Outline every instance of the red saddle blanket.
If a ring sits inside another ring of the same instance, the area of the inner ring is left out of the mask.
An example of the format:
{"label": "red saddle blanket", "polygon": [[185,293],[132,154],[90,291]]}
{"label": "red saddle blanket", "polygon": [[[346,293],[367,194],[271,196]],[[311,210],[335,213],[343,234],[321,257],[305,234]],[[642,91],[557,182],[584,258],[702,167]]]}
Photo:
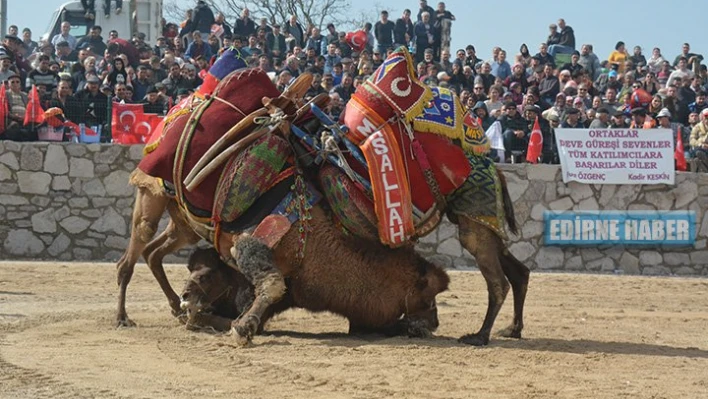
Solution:
{"label": "red saddle blanket", "polygon": [[[187,176],[203,154],[225,133],[247,115],[262,107],[262,97],[276,98],[281,94],[265,73],[259,69],[247,69],[233,72],[220,82],[213,95],[224,101],[213,99],[206,105],[207,107],[193,126],[188,124],[193,113],[199,112],[199,108],[193,110],[189,113],[179,116],[167,125],[159,145],[142,159],[138,166],[140,170],[151,176],[160,178],[174,184],[183,184],[180,182],[174,182],[173,175],[178,144],[182,136],[189,133],[194,129],[191,140],[186,147],[184,162],[183,177]],[[222,168],[212,173],[192,192],[184,190],[184,199],[203,216],[209,216],[213,207],[218,182],[224,168]]]}

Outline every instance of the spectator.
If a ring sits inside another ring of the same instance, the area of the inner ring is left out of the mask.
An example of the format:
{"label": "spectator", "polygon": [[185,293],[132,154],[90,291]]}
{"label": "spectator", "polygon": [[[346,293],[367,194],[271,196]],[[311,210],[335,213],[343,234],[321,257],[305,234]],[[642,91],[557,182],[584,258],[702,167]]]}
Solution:
{"label": "spectator", "polygon": [[631,110],[632,122],[629,128],[636,129],[650,129],[655,127],[656,123],[651,117],[647,115],[646,109],[639,107]]}
{"label": "spectator", "polygon": [[117,37],[109,38],[107,47],[107,51],[114,57],[119,54],[125,54],[127,58],[127,63],[126,67],[131,66],[134,68],[140,64],[140,55],[138,50],[133,43],[124,39]]}
{"label": "spectator", "polygon": [[598,108],[596,114],[596,118],[592,122],[589,127],[591,129],[604,129],[609,127],[609,110],[605,107]]}
{"label": "spectator", "polygon": [[584,44],[581,48],[580,55],[578,60],[578,64],[582,66],[588,73],[590,77],[593,81],[597,79],[600,73],[600,63],[598,57],[593,53],[592,49],[592,45]]}
{"label": "spectator", "polygon": [[541,100],[545,101],[548,104],[552,104],[555,100],[557,95],[560,91],[560,82],[558,78],[553,74],[553,66],[547,63],[544,68],[544,75],[543,79],[539,83],[539,87]]}
{"label": "spectator", "polygon": [[37,141],[36,133],[24,128],[24,119],[28,101],[28,97],[26,93],[22,92],[21,78],[17,73],[8,79],[9,87],[7,91],[8,112],[6,130],[3,136],[0,136],[4,139],[16,141]]}
{"label": "spectator", "polygon": [[[56,107],[61,109],[66,119],[75,122],[80,120],[81,113],[81,104],[72,94],[73,90],[70,82],[65,80],[61,80],[58,85],[57,91],[53,94],[52,99],[49,104],[49,107]],[[91,81],[98,82],[98,78],[94,76]]]}
{"label": "spectator", "polygon": [[468,45],[465,49],[466,53],[466,57],[464,62],[464,66],[468,66],[474,71],[475,66],[482,61],[480,59],[476,57],[476,50],[474,46],[472,45]]}
{"label": "spectator", "polygon": [[162,100],[159,94],[159,90],[153,85],[152,85],[147,88],[145,92],[145,96],[140,100],[140,103],[143,104],[143,108],[145,113],[149,113],[161,115],[165,115],[165,104]]}
{"label": "spectator", "polygon": [[148,76],[149,72],[147,66],[142,65],[137,68],[137,78],[131,82],[134,90],[132,101],[136,103],[144,100],[147,94],[148,89],[151,85]]}
{"label": "spectator", "polygon": [[26,83],[26,87],[30,87],[33,85],[37,85],[41,84],[45,85],[49,91],[53,90],[57,85],[59,81],[59,77],[57,73],[53,72],[49,69],[50,60],[48,56],[42,54],[38,59],[38,67],[30,72],[27,77]]}
{"label": "spectator", "polygon": [[62,65],[62,69],[68,70],[71,63],[78,61],[78,52],[71,50],[69,43],[65,41],[61,42],[57,43],[56,50],[56,55],[55,59]]}
{"label": "spectator", "polygon": [[564,19],[558,19],[558,26],[560,29],[558,36],[558,42],[552,45],[549,45],[549,52],[553,58],[558,54],[571,54],[575,49],[575,38],[573,29],[569,26],[567,26]]}
{"label": "spectator", "polygon": [[408,9],[405,9],[402,14],[401,18],[397,19],[395,23],[394,32],[394,47],[398,47],[403,46],[408,47],[410,44],[415,34],[414,31],[414,25],[410,17],[412,12]]}
{"label": "spectator", "polygon": [[676,68],[679,64],[682,57],[686,59],[687,64],[691,67],[693,67],[693,63],[696,61],[700,62],[704,59],[702,55],[696,54],[690,52],[690,47],[689,43],[684,43],[682,47],[682,53],[676,57],[673,63],[673,67]]}
{"label": "spectator", "polygon": [[519,54],[517,54],[515,58],[515,62],[521,64],[525,67],[529,67],[531,63],[532,56],[531,56],[527,45],[525,43],[520,46],[520,50]]}
{"label": "spectator", "polygon": [[94,25],[89,29],[89,34],[80,39],[77,43],[76,48],[81,49],[91,48],[92,52],[99,55],[104,53],[107,47],[103,40],[102,36],[101,38],[102,29],[99,25]]}
{"label": "spectator", "polygon": [[250,12],[248,8],[244,8],[241,13],[240,18],[235,21],[234,26],[233,34],[244,37],[249,37],[257,32],[257,28],[255,23],[250,17]]}
{"label": "spectator", "polygon": [[210,59],[212,55],[211,45],[202,40],[203,36],[200,31],[196,30],[192,33],[192,37],[193,41],[189,45],[185,53],[185,57],[187,61],[193,64],[196,64],[196,58],[200,56],[206,59]]}
{"label": "spectator", "polygon": [[280,24],[274,24],[272,32],[266,35],[266,47],[270,52],[270,56],[276,59],[281,59],[287,52],[287,48],[286,43],[285,36],[280,33]]}
{"label": "spectator", "polygon": [[306,38],[304,30],[301,24],[297,21],[297,16],[293,14],[294,15],[290,15],[289,20],[284,24],[283,29],[283,33],[285,37],[286,45],[289,51],[292,51],[294,47],[304,47]]}
{"label": "spectator", "polygon": [[503,106],[502,100],[503,88],[500,86],[495,85],[490,88],[489,93],[489,98],[484,102],[486,107],[488,111],[491,116],[496,118],[500,116]]}
{"label": "spectator", "polygon": [[507,78],[512,75],[511,67],[506,60],[506,51],[500,50],[498,54],[497,60],[491,64],[491,74],[498,78],[503,80]]}
{"label": "spectator", "polygon": [[481,121],[481,126],[484,131],[487,131],[491,126],[497,119],[497,118],[490,116],[484,101],[478,101],[470,111]]}
{"label": "spectator", "polygon": [[103,82],[113,88],[118,84],[130,84],[130,78],[127,72],[122,58],[117,57],[113,59],[112,68],[110,72],[106,77]]}
{"label": "spectator", "polygon": [[560,33],[559,35],[557,24],[553,23],[549,25],[549,34],[546,41],[547,46],[553,46],[559,43],[560,39]]}
{"label": "spectator", "polygon": [[187,89],[192,91],[199,87],[203,82],[197,75],[197,71],[195,65],[191,64],[185,64],[181,71],[182,77],[177,86],[178,88],[182,88]]}
{"label": "spectator", "polygon": [[[233,35],[231,28],[225,21],[225,17],[222,12],[218,12],[215,17],[215,21],[212,27],[213,34],[217,37],[222,45],[224,37],[232,37]],[[247,35],[239,35],[247,38],[250,34],[255,34],[255,29],[254,32],[250,33]]]}
{"label": "spectator", "polygon": [[[428,48],[433,48],[434,42],[434,29],[431,20],[431,14],[426,12],[421,14],[421,19],[414,27],[416,47],[416,53],[415,58],[416,62],[422,61],[424,57],[424,51]],[[421,0],[421,5],[426,2],[425,0]]]}
{"label": "spectator", "polygon": [[380,14],[380,19],[374,26],[374,34],[377,44],[377,50],[381,52],[382,54],[393,48],[394,42],[394,37],[395,23],[388,19],[388,12],[384,10]]}
{"label": "spectator", "polygon": [[616,66],[617,73],[623,73],[625,70],[625,63],[629,56],[627,52],[625,46],[625,42],[619,41],[616,45],[614,50],[608,58],[608,62],[612,65]]}
{"label": "spectator", "polygon": [[312,33],[307,40],[305,47],[307,49],[313,49],[315,56],[318,56],[324,54],[323,50],[324,46],[323,45],[326,41],[325,37],[321,35],[319,28],[316,27],[312,29]]}
{"label": "spectator", "polygon": [[538,58],[541,65],[550,65],[554,68],[556,67],[554,57],[550,54],[548,52],[548,47],[546,43],[541,43],[540,47],[539,48],[539,53],[536,54],[535,57]]}
{"label": "spectator", "polygon": [[584,128],[580,120],[580,111],[576,108],[570,108],[565,113],[566,117],[564,121],[560,124],[562,128],[575,129],[579,129]]}
{"label": "spectator", "polygon": [[71,50],[73,50],[76,48],[77,40],[75,37],[70,34],[71,26],[70,22],[64,21],[66,22],[62,22],[60,29],[60,33],[54,36],[51,40],[51,44],[56,48],[58,43],[63,41],[68,43]]}
{"label": "spectator", "polygon": [[[528,133],[530,133],[527,122],[517,111],[516,103],[509,102],[504,105],[504,114],[499,120],[502,128],[505,153],[505,159],[511,161],[512,157],[512,151],[525,151],[528,145]],[[535,106],[531,105],[524,108],[525,111],[533,109],[533,112],[537,112]]]}
{"label": "spectator", "polygon": [[12,61],[9,55],[0,53],[0,84],[5,84],[9,78],[18,74],[14,70],[10,69],[13,66]]}
{"label": "spectator", "polygon": [[678,61],[676,70],[671,73],[666,83],[667,87],[675,84],[676,80],[681,81],[685,78],[692,79],[696,74],[687,67],[688,63],[688,58],[681,56]]}
{"label": "spectator", "polygon": [[171,65],[168,72],[168,76],[162,80],[162,84],[165,86],[167,93],[170,97],[175,97],[177,94],[177,89],[182,86],[182,77],[180,65],[176,64]]}
{"label": "spectator", "polygon": [[420,7],[417,16],[417,22],[422,22],[423,20],[423,15],[426,11],[429,15],[429,23],[434,24],[436,15],[435,10],[434,10],[427,4],[427,0],[419,0],[419,5]]}
{"label": "spectator", "polygon": [[[434,22],[438,37],[437,42],[437,49],[441,50],[450,50],[451,32],[452,21],[456,20],[455,16],[448,10],[447,10],[444,2],[439,2],[436,10]],[[436,51],[436,55],[440,52]]]}
{"label": "spectator", "polygon": [[32,40],[32,33],[30,29],[29,28],[25,28],[23,29],[22,40],[24,45],[27,49],[27,53],[30,54],[34,53],[38,48],[38,43]]}
{"label": "spectator", "polygon": [[[212,26],[215,21],[214,15],[211,9],[204,0],[198,0],[193,12],[191,22],[191,31],[199,31],[203,42],[206,42],[211,31]],[[191,38],[194,38],[193,34]]]}
{"label": "spectator", "polygon": [[327,50],[327,54],[323,57],[325,58],[324,75],[331,74],[336,64],[341,63],[341,57],[335,53],[337,48],[335,44],[329,44]]}
{"label": "spectator", "polygon": [[342,74],[341,84],[337,85],[333,88],[331,92],[338,94],[341,100],[346,104],[350,99],[352,94],[354,93],[355,89],[353,85],[353,77],[351,73],[347,72]]}

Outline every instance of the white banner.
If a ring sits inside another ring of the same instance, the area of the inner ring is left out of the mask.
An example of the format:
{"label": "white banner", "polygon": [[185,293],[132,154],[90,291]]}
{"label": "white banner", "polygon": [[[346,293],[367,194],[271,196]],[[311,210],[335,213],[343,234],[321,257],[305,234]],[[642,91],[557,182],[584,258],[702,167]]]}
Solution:
{"label": "white banner", "polygon": [[562,168],[563,182],[575,181],[587,184],[674,184],[675,173],[674,160],[674,143],[673,134],[670,129],[651,129],[647,130],[629,129],[555,129],[555,136]]}

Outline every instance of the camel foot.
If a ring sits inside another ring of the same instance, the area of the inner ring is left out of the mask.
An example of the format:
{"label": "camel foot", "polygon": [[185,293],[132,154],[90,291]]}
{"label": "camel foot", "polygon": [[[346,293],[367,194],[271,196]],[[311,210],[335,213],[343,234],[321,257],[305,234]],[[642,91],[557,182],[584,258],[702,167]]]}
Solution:
{"label": "camel foot", "polygon": [[124,317],[118,317],[116,321],[116,328],[126,328],[135,327],[136,323],[134,322],[126,316],[122,316]]}
{"label": "camel foot", "polygon": [[251,316],[236,320],[232,324],[232,333],[236,338],[238,345],[245,346],[251,342],[254,335],[258,329],[260,324],[257,318],[258,317]]}
{"label": "camel foot", "polygon": [[489,341],[489,336],[482,335],[478,334],[468,334],[461,337],[458,341],[463,344],[475,346],[484,346],[488,345]]}
{"label": "camel foot", "polygon": [[520,339],[522,338],[521,334],[521,330],[522,329],[516,328],[512,325],[509,326],[499,331],[498,335],[502,337],[509,338]]}

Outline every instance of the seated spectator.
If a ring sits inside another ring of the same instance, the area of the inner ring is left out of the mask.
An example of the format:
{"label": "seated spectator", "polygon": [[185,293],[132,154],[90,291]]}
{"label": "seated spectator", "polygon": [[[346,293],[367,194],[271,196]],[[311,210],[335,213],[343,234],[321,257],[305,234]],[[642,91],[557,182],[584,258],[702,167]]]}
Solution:
{"label": "seated spectator", "polygon": [[647,61],[645,57],[642,53],[642,49],[641,46],[635,46],[633,51],[633,55],[629,58],[635,66],[647,66]]}
{"label": "seated spectator", "polygon": [[[528,133],[530,133],[526,121],[517,111],[516,105],[512,102],[504,104],[504,113],[499,119],[502,129],[505,151],[505,159],[511,160],[512,151],[525,151],[528,145]],[[526,106],[525,110],[532,108],[535,110],[535,106]]]}
{"label": "seated spectator", "polygon": [[502,99],[503,89],[501,86],[495,85],[490,88],[489,93],[489,98],[484,102],[487,109],[490,115],[495,118],[501,116],[503,104]]}
{"label": "seated spectator", "polygon": [[701,172],[705,173],[708,172],[708,109],[704,109],[701,113],[702,121],[696,124],[691,131],[690,138],[690,145],[695,157],[698,161],[697,172]]}
{"label": "seated spectator", "polygon": [[609,119],[610,117],[608,108],[604,107],[597,108],[596,117],[591,123],[589,127],[591,129],[604,129],[609,127]]}
{"label": "seated spectator", "polygon": [[11,59],[8,54],[0,54],[0,83],[4,83],[8,81],[10,77],[17,75],[14,70],[10,69],[13,64]]}
{"label": "seated spectator", "polygon": [[635,129],[650,129],[655,127],[656,123],[651,117],[647,115],[647,110],[641,107],[639,107],[631,110],[632,122],[630,125],[630,128]]}
{"label": "seated spectator", "polygon": [[575,108],[569,108],[565,113],[566,117],[564,122],[561,125],[562,128],[575,129],[580,129],[584,127],[580,120],[580,111]]}
{"label": "seated spectator", "polygon": [[500,50],[497,57],[498,57],[496,61],[491,64],[491,74],[497,78],[504,80],[511,76],[512,74],[511,66],[509,64],[506,60],[506,51]]}
{"label": "seated spectator", "polygon": [[82,49],[91,48],[92,52],[99,55],[103,55],[107,47],[101,35],[102,30],[101,26],[95,25],[89,29],[89,34],[80,39],[77,43],[77,49]]}
{"label": "seated spectator", "polygon": [[475,105],[470,111],[481,121],[481,125],[484,131],[487,131],[491,125],[498,119],[489,115],[486,105],[483,101],[478,101]]}
{"label": "seated spectator", "polygon": [[[71,82],[64,80],[59,82],[56,92],[52,95],[52,99],[50,100],[48,108],[56,107],[61,109],[66,119],[75,122],[80,120],[81,112],[81,103],[72,94],[72,87]],[[88,78],[94,82],[98,83],[98,78],[94,76],[93,78]]]}
{"label": "seated spectator", "polygon": [[535,56],[539,61],[540,65],[551,65],[555,69],[555,60],[552,55],[548,53],[548,47],[546,43],[541,43],[539,48],[539,52]]}
{"label": "seated spectator", "polygon": [[132,99],[134,103],[140,102],[146,97],[148,88],[151,84],[148,78],[148,69],[145,65],[140,65],[137,70],[137,78],[131,82],[132,87],[133,85],[134,93]]}
{"label": "seated spectator", "polygon": [[353,78],[351,73],[347,72],[343,74],[341,84],[337,85],[332,89],[332,93],[337,93],[342,101],[346,104],[350,99],[352,94],[354,93],[355,89],[353,85]]}
{"label": "seated spectator", "polygon": [[662,69],[662,64],[666,61],[662,55],[660,49],[657,47],[652,50],[652,55],[646,64],[648,68],[649,72],[656,74]]}
{"label": "seated spectator", "polygon": [[197,64],[195,59],[199,56],[202,56],[206,59],[210,59],[213,53],[212,52],[210,45],[202,40],[202,34],[198,31],[193,31],[192,34],[193,41],[189,45],[185,53],[185,60],[193,64]]}
{"label": "seated spectator", "polygon": [[159,90],[153,84],[147,88],[145,97],[139,103],[143,104],[143,108],[145,113],[151,113],[155,114],[164,115],[166,105],[159,93]]}
{"label": "seated spectator", "polygon": [[185,64],[181,71],[181,75],[182,79],[178,82],[177,87],[182,88],[188,89],[193,91],[203,83],[203,80],[197,76],[197,72],[196,67],[192,64]]}

